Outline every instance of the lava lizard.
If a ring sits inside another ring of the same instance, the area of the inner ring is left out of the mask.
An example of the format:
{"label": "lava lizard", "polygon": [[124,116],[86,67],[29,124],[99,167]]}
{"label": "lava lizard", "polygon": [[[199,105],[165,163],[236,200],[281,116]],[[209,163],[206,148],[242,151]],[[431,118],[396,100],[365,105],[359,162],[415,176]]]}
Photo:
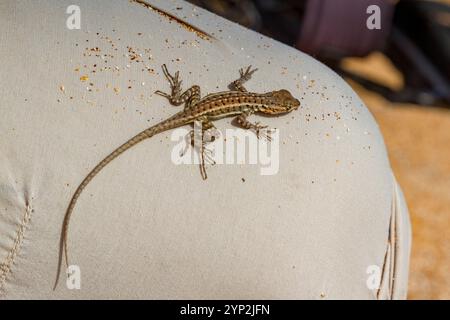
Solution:
{"label": "lava lizard", "polygon": [[[61,269],[63,252],[67,268],[69,266],[67,240],[70,218],[78,198],[89,182],[109,163],[124,152],[140,142],[162,132],[196,122],[201,124],[202,135],[211,130],[217,130],[212,121],[226,117],[235,116],[236,121],[243,129],[253,129],[259,138],[262,132],[267,126],[263,126],[258,123],[251,123],[246,118],[256,112],[273,115],[287,113],[299,108],[300,102],[292,96],[288,90],[278,90],[260,94],[247,91],[243,85],[244,82],[248,81],[257,69],[252,70],[250,65],[247,69],[240,69],[240,78],[230,83],[231,91],[213,93],[201,98],[199,85],[195,85],[182,93],[181,83],[178,70],[173,77],[168,71],[166,65],[162,65],[162,69],[171,86],[171,95],[158,90],[154,93],[167,98],[172,105],[178,106],[185,103],[184,110],[165,120],[139,133],[116,149],[95,166],[78,187],[73,195],[66,212],[61,233],[58,273],[54,288],[57,286]],[[204,168],[203,156],[201,166],[202,177],[206,180],[206,172]],[[190,139],[194,139],[192,130]]]}

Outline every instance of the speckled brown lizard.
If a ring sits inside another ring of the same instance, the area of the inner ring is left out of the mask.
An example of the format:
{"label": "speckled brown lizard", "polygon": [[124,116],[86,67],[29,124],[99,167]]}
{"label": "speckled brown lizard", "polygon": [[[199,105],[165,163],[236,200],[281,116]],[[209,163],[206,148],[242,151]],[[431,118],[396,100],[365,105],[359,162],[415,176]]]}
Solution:
{"label": "speckled brown lizard", "polygon": [[[251,65],[246,69],[240,69],[240,78],[229,84],[233,90],[209,94],[201,99],[199,86],[195,85],[182,93],[181,84],[178,71],[173,77],[163,64],[162,69],[171,86],[171,95],[157,90],[156,93],[167,98],[172,105],[178,106],[185,103],[184,110],[165,120],[141,132],[116,149],[99,163],[94,168],[84,179],[75,191],[69,204],[64,218],[61,236],[58,275],[55,283],[57,287],[62,262],[63,252],[67,267],[69,265],[67,240],[70,218],[77,200],[85,187],[107,164],[124,152],[140,142],[162,132],[196,122],[200,123],[203,136],[207,131],[216,129],[212,121],[229,116],[236,116],[236,121],[242,128],[254,130],[259,138],[263,129],[267,127],[256,123],[248,122],[247,117],[256,112],[273,115],[287,113],[298,108],[301,103],[286,90],[278,90],[260,94],[248,92],[243,85],[257,69],[251,70]],[[206,180],[206,172],[204,166],[204,158],[202,155],[201,168],[202,177]],[[193,140],[193,131],[190,132]],[[200,153],[203,154],[204,148]]]}

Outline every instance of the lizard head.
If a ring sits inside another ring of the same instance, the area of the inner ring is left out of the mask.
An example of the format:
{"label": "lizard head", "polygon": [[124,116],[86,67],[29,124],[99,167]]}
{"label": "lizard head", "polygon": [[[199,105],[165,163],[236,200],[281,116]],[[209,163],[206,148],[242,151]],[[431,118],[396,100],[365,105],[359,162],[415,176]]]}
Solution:
{"label": "lizard head", "polygon": [[300,105],[299,100],[293,97],[291,93],[287,90],[281,89],[283,90],[274,91],[269,94],[272,99],[270,104],[262,108],[260,111],[267,114],[278,114],[287,113],[297,109]]}

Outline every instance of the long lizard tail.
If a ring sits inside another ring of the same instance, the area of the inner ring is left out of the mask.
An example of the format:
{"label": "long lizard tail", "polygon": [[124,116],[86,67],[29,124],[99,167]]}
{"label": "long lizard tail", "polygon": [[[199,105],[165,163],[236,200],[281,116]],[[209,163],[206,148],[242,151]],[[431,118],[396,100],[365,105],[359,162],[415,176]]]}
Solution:
{"label": "long lizard tail", "polygon": [[147,129],[141,132],[116,149],[95,166],[91,171],[84,179],[78,187],[73,195],[65,214],[60,241],[59,261],[58,262],[57,277],[53,289],[54,291],[58,284],[62,266],[62,260],[64,255],[67,268],[69,266],[68,251],[67,239],[69,227],[69,223],[71,215],[78,199],[84,189],[93,178],[108,164],[124,152],[140,142],[166,130],[180,126],[189,123],[189,119],[182,117],[178,114],[173,117],[161,123]]}

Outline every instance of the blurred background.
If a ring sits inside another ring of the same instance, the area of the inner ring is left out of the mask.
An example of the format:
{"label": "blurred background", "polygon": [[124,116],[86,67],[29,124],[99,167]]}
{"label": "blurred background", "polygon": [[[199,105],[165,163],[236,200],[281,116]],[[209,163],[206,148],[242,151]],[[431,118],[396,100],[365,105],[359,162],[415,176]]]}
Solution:
{"label": "blurred background", "polygon": [[408,299],[450,299],[450,0],[250,0],[188,0],[193,3],[228,19],[306,52],[329,66],[344,77],[364,101],[377,120],[385,139],[394,172],[404,192],[411,215],[413,236]]}

